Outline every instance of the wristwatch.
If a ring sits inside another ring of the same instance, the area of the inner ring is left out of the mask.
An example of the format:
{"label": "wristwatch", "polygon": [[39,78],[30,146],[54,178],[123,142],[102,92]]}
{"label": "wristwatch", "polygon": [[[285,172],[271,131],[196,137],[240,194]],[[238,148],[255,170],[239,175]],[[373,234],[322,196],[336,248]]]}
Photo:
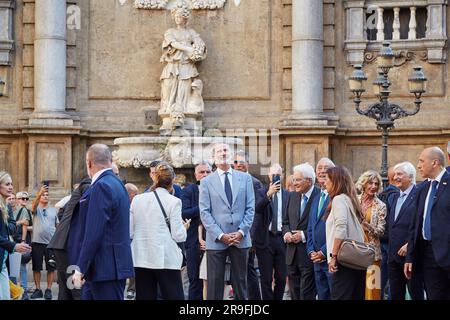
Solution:
{"label": "wristwatch", "polygon": [[329,254],[330,258],[337,258],[337,256],[338,255],[331,253]]}

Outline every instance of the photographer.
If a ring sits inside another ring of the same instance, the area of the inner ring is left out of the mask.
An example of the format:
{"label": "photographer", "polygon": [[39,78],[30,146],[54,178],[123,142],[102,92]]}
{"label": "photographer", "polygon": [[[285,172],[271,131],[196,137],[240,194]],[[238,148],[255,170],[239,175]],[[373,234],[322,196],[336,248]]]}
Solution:
{"label": "photographer", "polygon": [[[52,300],[52,295],[51,288],[54,278],[54,274],[56,263],[54,260],[52,252],[47,247],[55,232],[58,221],[56,208],[49,206],[49,202],[48,181],[41,188],[37,194],[35,199],[32,204],[33,222],[32,249],[32,266],[34,279],[36,288],[31,297],[33,299],[41,298],[43,297],[47,300]],[[43,267],[43,261],[44,257],[47,271],[47,288],[44,295],[40,287],[41,273]]]}

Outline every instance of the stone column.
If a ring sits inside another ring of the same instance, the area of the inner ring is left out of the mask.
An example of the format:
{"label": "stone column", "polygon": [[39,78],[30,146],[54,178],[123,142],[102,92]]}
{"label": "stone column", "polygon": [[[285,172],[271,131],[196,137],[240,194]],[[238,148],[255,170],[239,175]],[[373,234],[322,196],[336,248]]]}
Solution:
{"label": "stone column", "polygon": [[292,0],[292,113],[285,121],[285,125],[298,125],[305,126],[327,125],[327,119],[323,112],[323,48],[324,44],[323,31],[323,4],[322,0]]}
{"label": "stone column", "polygon": [[66,1],[58,0],[36,0],[35,7],[35,30],[34,53],[34,74],[35,98],[34,112],[30,120],[30,124],[35,125],[72,125],[73,122],[65,111],[66,89]]}

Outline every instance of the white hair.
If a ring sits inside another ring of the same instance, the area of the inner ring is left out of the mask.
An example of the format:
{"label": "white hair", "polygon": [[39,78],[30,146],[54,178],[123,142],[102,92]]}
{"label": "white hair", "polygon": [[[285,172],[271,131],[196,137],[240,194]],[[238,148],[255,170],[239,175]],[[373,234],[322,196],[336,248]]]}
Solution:
{"label": "white hair", "polygon": [[276,173],[274,172],[281,174],[282,174],[283,170],[280,164],[279,163],[275,163],[271,165],[269,169],[269,173]]}
{"label": "white hair", "polygon": [[411,178],[413,183],[416,183],[416,170],[413,164],[409,162],[401,162],[403,163],[399,163],[394,166],[394,171],[396,170],[400,170],[404,172]]}
{"label": "white hair", "polygon": [[318,167],[320,163],[326,163],[330,165],[331,167],[335,167],[335,166],[334,162],[330,159],[326,157],[324,157],[320,159],[317,163],[316,168]]}
{"label": "white hair", "polygon": [[308,163],[303,163],[294,167],[293,170],[295,172],[301,173],[302,174],[304,178],[310,178],[314,184],[315,180],[315,175],[314,168]]}

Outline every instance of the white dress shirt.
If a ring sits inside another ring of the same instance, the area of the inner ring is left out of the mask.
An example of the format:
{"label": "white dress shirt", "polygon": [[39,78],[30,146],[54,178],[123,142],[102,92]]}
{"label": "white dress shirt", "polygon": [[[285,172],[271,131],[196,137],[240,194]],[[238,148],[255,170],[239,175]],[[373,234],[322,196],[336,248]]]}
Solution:
{"label": "white dress shirt", "polygon": [[[219,176],[220,180],[222,184],[223,189],[225,190],[225,175],[225,171],[224,171],[219,168],[217,168],[217,172]],[[233,175],[232,173],[233,171],[231,167],[226,171],[227,172],[229,173],[228,177],[229,183],[230,181],[231,190],[233,189],[233,185],[232,180],[233,182]]]}
{"label": "white dress shirt", "polygon": [[428,204],[430,199],[429,198],[431,191],[433,181],[437,181],[438,183],[437,189],[439,187],[440,179],[441,181],[442,177],[446,171],[445,167],[440,173],[434,180],[430,179],[429,178],[430,184],[425,203],[424,211],[423,215],[422,234],[425,240],[425,235],[424,230],[425,222],[427,211]]}

